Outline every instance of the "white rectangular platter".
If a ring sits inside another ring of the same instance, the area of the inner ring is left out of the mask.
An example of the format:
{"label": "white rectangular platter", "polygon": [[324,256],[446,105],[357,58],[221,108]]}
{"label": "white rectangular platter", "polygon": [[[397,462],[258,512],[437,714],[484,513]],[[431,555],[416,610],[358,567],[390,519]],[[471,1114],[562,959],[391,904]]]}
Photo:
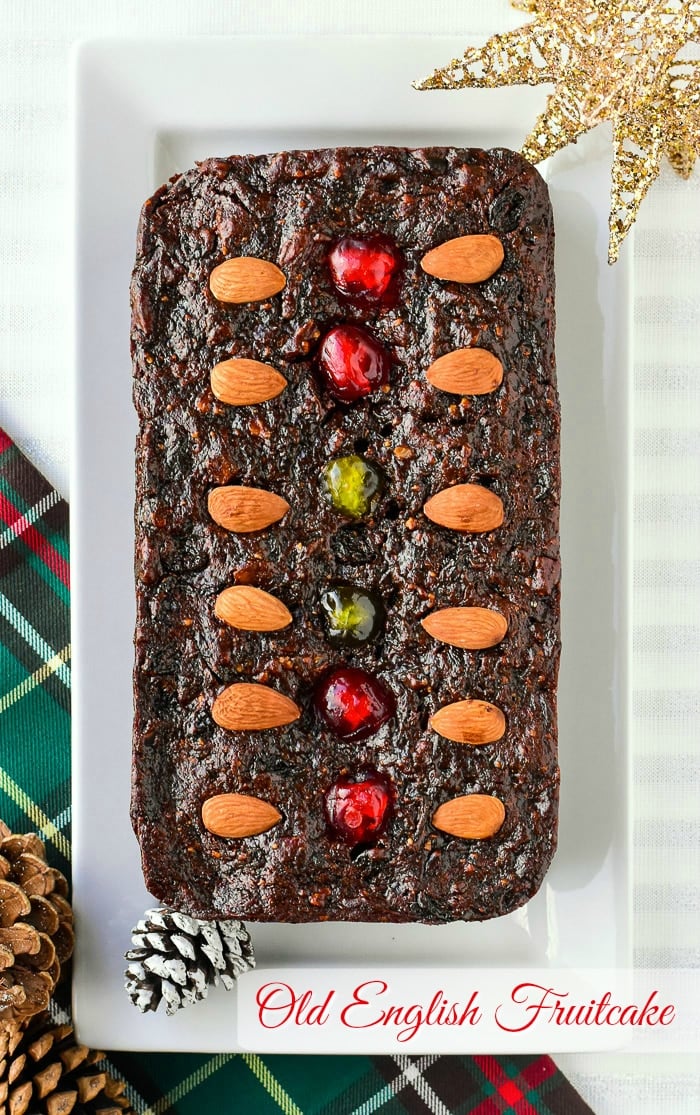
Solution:
{"label": "white rectangular platter", "polygon": [[[417,93],[410,82],[464,50],[464,40],[344,36],[266,39],[99,41],[80,45],[74,58],[75,190],[75,446],[72,481],[72,547],[74,655],[74,899],[78,930],[74,991],[80,1039],[97,1047],[149,1050],[237,1051],[235,994],[217,995],[173,1018],[139,1015],[123,993],[123,956],[132,926],[151,902],[142,884],[138,850],[129,822],[133,585],[133,457],[136,423],[131,403],[128,291],[140,205],[164,179],[206,156],[347,144],[519,146],[543,103],[543,92],[529,89]],[[452,966],[457,969],[612,968],[627,963],[629,952],[628,679],[630,555],[629,343],[630,285],[624,264],[606,266],[608,137],[593,137],[557,157],[548,174],[557,227],[557,348],[563,419],[562,452],[563,648],[560,690],[560,757],[562,772],[559,851],[539,895],[522,910],[495,921],[439,927],[335,924],[253,926],[258,966]]]}

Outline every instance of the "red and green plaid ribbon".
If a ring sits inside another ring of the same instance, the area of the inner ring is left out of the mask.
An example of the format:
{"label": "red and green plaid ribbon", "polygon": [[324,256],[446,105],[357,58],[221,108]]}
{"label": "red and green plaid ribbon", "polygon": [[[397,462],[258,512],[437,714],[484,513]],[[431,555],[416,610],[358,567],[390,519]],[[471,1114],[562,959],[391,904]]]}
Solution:
{"label": "red and green plaid ribbon", "polygon": [[[111,1069],[128,1082],[128,1095],[139,1115],[197,1115],[232,1111],[253,1115],[373,1115],[584,1115],[592,1112],[547,1056],[301,1057],[294,1056],[134,1054],[110,1053]],[[14,831],[37,830],[47,844],[48,856],[61,871],[70,873],[70,673],[68,508],[66,504],[0,429],[0,815]]]}

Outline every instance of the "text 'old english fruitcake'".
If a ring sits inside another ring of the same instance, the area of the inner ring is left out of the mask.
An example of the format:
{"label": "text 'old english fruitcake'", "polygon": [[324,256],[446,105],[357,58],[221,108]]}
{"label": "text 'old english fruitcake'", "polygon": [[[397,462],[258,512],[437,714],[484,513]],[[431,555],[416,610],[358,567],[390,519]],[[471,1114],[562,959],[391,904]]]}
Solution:
{"label": "text 'old english fruitcake'", "polygon": [[513,152],[433,148],[418,150],[374,147],[212,159],[173,179],[143,206],[132,287],[133,394],[140,422],[136,471],[137,617],[132,812],[148,888],[158,898],[189,915],[283,921],[442,921],[489,918],[510,912],[536,893],[556,847],[557,801],[556,687],[559,653],[559,410],[554,367],[553,226],[546,186],[533,167]]}

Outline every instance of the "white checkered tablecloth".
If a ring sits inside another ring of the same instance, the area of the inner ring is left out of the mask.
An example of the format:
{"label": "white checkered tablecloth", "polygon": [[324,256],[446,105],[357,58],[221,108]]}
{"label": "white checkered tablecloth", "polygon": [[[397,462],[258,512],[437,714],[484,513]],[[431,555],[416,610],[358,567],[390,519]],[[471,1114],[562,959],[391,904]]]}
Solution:
{"label": "white checkered tablecloth", "polygon": [[[635,336],[634,697],[635,935],[637,963],[658,967],[698,966],[700,771],[697,743],[700,714],[700,316],[700,169],[688,183],[666,170],[645,203],[637,228],[635,251]],[[112,35],[194,35],[233,33],[364,32],[484,35],[520,22],[505,0],[433,0],[355,0],[351,5],[335,0],[239,0],[154,0],[140,4],[119,0],[3,0],[0,63],[0,424],[66,495],[70,441],[70,256],[68,132],[68,51],[76,38]],[[557,1061],[598,1115],[683,1115],[700,1110],[700,1084],[689,1058],[681,1056],[561,1056]]]}

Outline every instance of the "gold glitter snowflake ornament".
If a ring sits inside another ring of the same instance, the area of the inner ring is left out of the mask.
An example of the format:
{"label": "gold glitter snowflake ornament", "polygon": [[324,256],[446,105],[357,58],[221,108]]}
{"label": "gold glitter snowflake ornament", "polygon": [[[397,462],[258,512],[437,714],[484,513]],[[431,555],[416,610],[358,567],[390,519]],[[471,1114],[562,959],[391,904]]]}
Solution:
{"label": "gold glitter snowflake ornament", "polygon": [[700,0],[513,0],[513,6],[535,14],[533,21],[513,31],[491,37],[482,48],[469,48],[464,55],[415,85],[419,89],[448,89],[546,83],[555,87],[521,151],[533,163],[550,156],[604,120],[612,120],[614,149],[611,196],[609,262],[617,260],[622,241],[634,222],[646,192],[659,173],[664,154],[678,174],[689,178],[700,148]]}

